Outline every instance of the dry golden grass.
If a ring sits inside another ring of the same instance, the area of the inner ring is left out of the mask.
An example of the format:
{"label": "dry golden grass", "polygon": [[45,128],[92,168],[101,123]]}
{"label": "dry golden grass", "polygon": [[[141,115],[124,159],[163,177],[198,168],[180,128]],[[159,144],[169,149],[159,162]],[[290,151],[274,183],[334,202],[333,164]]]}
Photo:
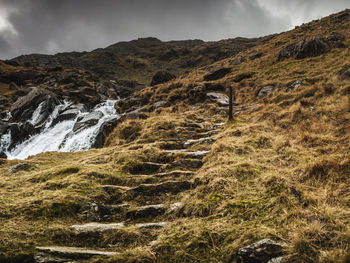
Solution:
{"label": "dry golden grass", "polygon": [[[287,262],[348,262],[345,258],[350,251],[350,195],[349,191],[350,161],[350,81],[340,77],[338,73],[348,62],[350,55],[349,47],[332,51],[319,57],[296,60],[292,58],[277,63],[277,52],[284,46],[306,35],[327,34],[334,30],[335,25],[328,19],[311,22],[311,31],[304,31],[303,27],[279,35],[254,50],[263,52],[263,57],[237,66],[224,78],[209,84],[234,85],[237,95],[237,101],[243,105],[259,104],[257,108],[237,113],[235,122],[227,124],[205,160],[205,164],[194,177],[198,187],[182,197],[187,206],[174,216],[172,226],[165,229],[158,239],[156,262],[234,262],[236,253],[239,248],[263,238],[271,238],[285,242]],[[167,142],[165,138],[178,138],[189,139],[193,135],[185,133],[181,126],[199,117],[221,120],[226,117],[212,105],[201,103],[193,92],[197,88],[204,93],[212,88],[202,78],[208,71],[203,68],[191,72],[186,76],[155,87],[148,87],[136,95],[141,98],[147,98],[150,105],[160,100],[166,100],[172,103],[172,107],[149,113],[146,120],[129,120],[119,125],[107,140],[106,148],[79,153],[44,153],[27,160],[33,165],[30,171],[10,174],[5,171],[18,161],[7,161],[0,166],[0,218],[2,226],[0,233],[0,248],[7,256],[21,253],[31,253],[36,244],[60,242],[67,242],[69,235],[58,238],[53,234],[60,230],[67,231],[68,225],[84,220],[75,213],[91,200],[108,201],[108,197],[98,190],[97,184],[122,182],[126,173],[144,161],[162,162],[167,158],[162,150]],[[131,249],[125,255],[105,262],[151,262],[155,260],[152,252],[142,249]],[[276,90],[263,99],[257,99],[256,94],[259,88],[268,83],[276,83]],[[297,79],[305,79],[305,83],[293,91],[285,92],[283,87]],[[348,47],[350,36],[350,20],[338,26],[338,31],[346,35]],[[254,71],[254,76],[239,83],[233,83],[235,75]],[[211,65],[228,66],[232,58]],[[247,57],[250,51],[239,54]]]}

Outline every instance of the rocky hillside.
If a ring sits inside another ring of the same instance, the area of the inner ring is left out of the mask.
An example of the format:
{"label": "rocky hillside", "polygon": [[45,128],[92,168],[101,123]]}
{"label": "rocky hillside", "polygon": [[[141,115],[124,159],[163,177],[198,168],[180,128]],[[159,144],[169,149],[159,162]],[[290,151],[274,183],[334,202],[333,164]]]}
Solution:
{"label": "rocky hillside", "polygon": [[[114,122],[115,127],[107,134],[102,148],[73,153],[49,152],[33,156],[23,161],[1,159],[0,164],[0,256],[0,262],[247,262],[350,262],[350,197],[349,193],[350,153],[350,9],[337,14],[299,26],[292,30],[260,41],[253,46],[218,59],[208,60],[186,74],[170,78],[168,73],[151,74],[162,80],[132,92],[115,104],[115,108],[123,117]],[[9,102],[3,108],[5,114],[10,107],[10,101],[17,105],[33,96],[32,92],[20,94],[15,93],[33,84],[34,78],[24,76],[22,85],[9,76],[29,71],[48,76],[54,85],[38,80],[39,89],[54,94],[59,99],[70,96],[69,85],[75,90],[80,87],[88,87],[89,92],[81,89],[79,93],[87,97],[92,91],[109,98],[97,88],[103,86],[108,90],[118,92],[118,82],[83,70],[52,67],[21,66],[11,62],[1,63],[2,99]],[[229,85],[235,90],[234,121],[227,122],[228,99],[227,94]],[[80,76],[60,84],[60,76],[72,73]],[[78,98],[76,103],[89,104],[96,96],[92,95],[84,101]],[[18,123],[22,121],[12,118],[2,122]],[[194,50],[209,43],[198,43]],[[155,70],[158,57],[152,61]],[[76,82],[85,80],[84,86]]]}
{"label": "rocky hillside", "polygon": [[20,56],[9,61],[12,64],[39,66],[41,67],[52,66],[67,68],[73,68],[91,71],[99,76],[121,80],[134,80],[146,85],[151,83],[151,78],[157,71],[162,70],[168,71],[177,76],[187,73],[194,68],[210,64],[214,62],[234,55],[243,50],[250,48],[267,40],[274,36],[254,39],[240,38],[224,40],[216,42],[204,42],[200,40],[176,41],[163,42],[155,38],[144,38],[127,42],[120,42],[105,48],[97,49],[90,52],[81,52],[61,53],[54,55],[43,55],[37,54]]}

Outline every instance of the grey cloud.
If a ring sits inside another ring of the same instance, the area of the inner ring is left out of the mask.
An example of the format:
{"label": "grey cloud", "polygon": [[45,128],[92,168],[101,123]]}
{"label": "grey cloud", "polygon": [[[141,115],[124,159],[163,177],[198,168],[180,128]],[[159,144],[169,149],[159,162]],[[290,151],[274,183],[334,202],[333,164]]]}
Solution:
{"label": "grey cloud", "polygon": [[[50,53],[77,50],[75,51],[89,50],[109,45],[119,41],[129,40],[141,37],[154,36],[163,40],[200,38],[206,40],[216,40],[241,36],[254,37],[279,32],[290,29],[296,22],[326,14],[346,8],[348,0],[335,0],[331,1],[321,0],[297,0],[293,1],[281,0],[98,0],[37,0],[33,1],[23,0],[0,0],[0,6],[12,11],[8,15],[8,21],[16,31],[16,35],[4,34],[6,30],[0,31],[0,59],[28,53]],[[284,15],[279,14],[283,11]]]}

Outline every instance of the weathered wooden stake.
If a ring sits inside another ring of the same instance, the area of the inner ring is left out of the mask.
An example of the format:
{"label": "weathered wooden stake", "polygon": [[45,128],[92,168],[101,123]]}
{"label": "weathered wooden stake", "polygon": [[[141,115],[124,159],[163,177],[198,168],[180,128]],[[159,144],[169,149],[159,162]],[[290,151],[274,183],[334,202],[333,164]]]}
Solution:
{"label": "weathered wooden stake", "polygon": [[229,88],[229,121],[233,121],[233,90],[231,85]]}

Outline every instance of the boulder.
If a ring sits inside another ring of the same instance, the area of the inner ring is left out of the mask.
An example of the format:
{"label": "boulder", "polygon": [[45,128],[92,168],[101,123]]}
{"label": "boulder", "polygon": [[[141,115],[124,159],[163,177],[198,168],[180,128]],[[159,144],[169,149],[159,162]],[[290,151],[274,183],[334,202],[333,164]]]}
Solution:
{"label": "boulder", "polygon": [[215,92],[211,92],[206,94],[208,98],[212,101],[216,103],[220,106],[229,106],[229,97],[224,94]]}
{"label": "boulder", "polygon": [[118,117],[119,118],[115,118],[104,123],[100,128],[95,139],[95,141],[91,147],[94,148],[102,148],[104,145],[104,143],[109,134],[112,132],[117,125],[118,123],[122,121],[122,119]]}
{"label": "boulder", "polygon": [[285,92],[292,91],[296,88],[300,87],[305,81],[304,79],[299,79],[294,81],[293,81],[287,84],[286,89],[285,87]]}
{"label": "boulder", "polygon": [[77,117],[79,113],[79,109],[74,109],[68,109],[59,114],[52,122],[51,125],[52,127],[56,125],[58,123],[69,120],[73,120]]}
{"label": "boulder", "polygon": [[102,102],[102,99],[100,95],[95,89],[88,86],[82,86],[84,87],[79,87],[75,90],[69,91],[67,95],[76,103],[81,103],[85,105],[90,109]]}
{"label": "boulder", "polygon": [[220,79],[224,77],[229,73],[231,72],[231,68],[223,67],[215,67],[210,70],[210,73],[209,73],[204,76],[204,80],[207,81],[211,81]]}
{"label": "boulder", "polygon": [[152,109],[153,107],[153,110],[160,108],[161,108],[169,106],[168,102],[166,101],[159,101],[155,103],[154,102]]}
{"label": "boulder", "polygon": [[19,163],[19,164],[12,166],[9,168],[8,167],[8,172],[11,173],[15,173],[19,171],[24,171],[22,170],[26,171],[30,169],[31,167],[32,166],[28,163]]}
{"label": "boulder", "polygon": [[234,59],[234,60],[230,62],[230,65],[239,65],[246,61],[246,59],[242,56],[238,56],[238,57]]}
{"label": "boulder", "polygon": [[270,84],[260,88],[257,94],[258,99],[259,98],[263,98],[267,96],[267,95],[275,90],[275,86],[274,84]]}
{"label": "boulder", "polygon": [[94,111],[82,117],[78,118],[78,119],[73,128],[73,132],[76,132],[83,129],[96,125],[103,116],[104,116],[102,112],[100,111]]}
{"label": "boulder", "polygon": [[294,54],[297,59],[302,59],[308,57],[315,57],[325,53],[329,52],[331,48],[330,43],[326,39],[321,36],[313,36],[307,41],[304,39],[299,40],[285,47],[280,51],[278,55],[278,61],[294,56]]}
{"label": "boulder", "polygon": [[[271,261],[269,260],[275,259],[283,255],[283,246],[280,244],[270,239],[264,239],[259,241],[248,246],[242,248],[238,250],[236,257],[237,257],[237,263],[267,263]],[[271,262],[275,262],[277,261],[273,261]]]}
{"label": "boulder", "polygon": [[12,106],[10,110],[12,116],[14,120],[19,121],[24,121],[30,119],[32,115],[35,110],[43,101],[47,101],[43,111],[48,112],[53,110],[54,106],[58,105],[59,101],[53,93],[46,90],[38,88],[34,88],[34,89],[30,91],[27,95],[18,99]]}
{"label": "boulder", "polygon": [[315,57],[325,53],[329,52],[331,48],[327,40],[325,39],[321,36],[313,36],[312,38],[304,43],[299,51],[297,52],[296,57],[298,59],[302,59],[308,57]]}
{"label": "boulder", "polygon": [[173,74],[167,71],[158,71],[153,77],[151,82],[151,86],[153,86],[159,84],[164,83],[176,78],[177,77]]}
{"label": "boulder", "polygon": [[342,34],[338,32],[332,32],[331,34],[327,36],[326,40],[331,43],[332,46],[336,48],[345,48],[345,46],[343,42],[341,42],[345,40],[345,36]]}
{"label": "boulder", "polygon": [[261,57],[263,54],[264,53],[260,52],[254,51],[256,52],[252,52],[249,57],[250,60],[254,60]]}
{"label": "boulder", "polygon": [[38,117],[37,115],[36,118],[31,120],[31,121],[35,128],[41,128],[45,123],[48,118],[54,110],[55,108],[59,103],[56,98],[49,95],[47,99],[44,101],[38,106],[40,110],[38,113]]}

